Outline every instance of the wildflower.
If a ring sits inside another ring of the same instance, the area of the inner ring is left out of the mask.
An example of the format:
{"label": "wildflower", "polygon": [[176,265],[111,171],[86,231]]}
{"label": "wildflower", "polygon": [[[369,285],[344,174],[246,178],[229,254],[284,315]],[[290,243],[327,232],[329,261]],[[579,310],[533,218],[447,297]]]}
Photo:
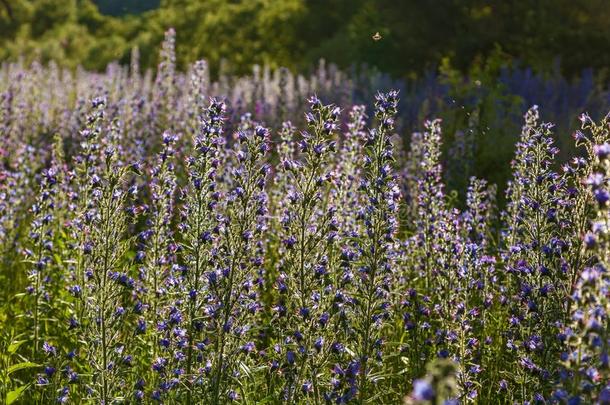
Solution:
{"label": "wildflower", "polygon": [[414,380],[413,389],[413,395],[414,399],[421,401],[426,401],[434,399],[435,393],[433,388],[427,380],[422,379]]}

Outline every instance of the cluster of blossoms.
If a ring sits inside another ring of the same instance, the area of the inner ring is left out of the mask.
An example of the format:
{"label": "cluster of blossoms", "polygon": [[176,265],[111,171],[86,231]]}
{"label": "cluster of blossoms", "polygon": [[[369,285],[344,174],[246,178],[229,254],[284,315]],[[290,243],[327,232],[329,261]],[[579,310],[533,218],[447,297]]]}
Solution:
{"label": "cluster of blossoms", "polygon": [[338,128],[337,122],[340,112],[338,107],[323,105],[318,98],[312,96],[310,100],[311,110],[306,117],[308,128],[280,163],[285,177],[286,191],[280,214],[281,238],[279,247],[280,259],[277,265],[277,279],[275,283],[277,295],[271,327],[268,331],[276,342],[270,354],[275,375],[280,374],[282,378],[278,382],[278,394],[289,402],[311,395],[319,401],[329,381],[318,380],[319,370],[327,368],[328,353],[333,342],[324,339],[325,330],[330,327],[334,282],[328,268],[334,252],[337,233],[336,207],[325,199],[334,177],[330,170],[331,156],[336,150],[336,142],[333,138]]}
{"label": "cluster of blossoms", "polygon": [[559,401],[567,401],[571,403],[610,403],[610,274],[608,268],[610,257],[608,242],[609,219],[608,212],[608,193],[610,166],[608,160],[610,156],[609,130],[607,117],[601,124],[595,124],[586,114],[581,117],[583,131],[587,131],[591,134],[587,137],[580,130],[577,134],[577,140],[586,146],[589,161],[581,164],[586,168],[580,171],[587,176],[584,182],[590,189],[594,198],[593,211],[589,229],[584,237],[584,243],[579,247],[588,254],[583,270],[578,273],[574,287],[571,291],[569,312],[570,316],[561,335],[566,343],[562,357],[565,367],[561,372],[561,386],[554,391],[553,396]]}
{"label": "cluster of blossoms", "polygon": [[[9,287],[0,293],[2,333],[0,379],[1,400],[29,403],[399,403],[417,404],[499,403],[610,404],[610,295],[608,221],[610,198],[610,126],[607,118],[598,124],[584,114],[574,140],[585,152],[561,166],[552,125],[541,122],[537,106],[526,113],[504,202],[493,183],[471,176],[476,166],[478,116],[473,115],[466,130],[449,147],[449,173],[443,169],[443,120],[428,120],[407,146],[402,142],[399,91],[381,92],[367,101],[350,97],[339,73],[317,72],[314,81],[294,76],[285,70],[255,69],[255,80],[210,82],[205,62],[197,62],[183,75],[175,67],[174,32],[167,32],[157,77],[139,75],[136,51],[129,71],[113,64],[106,75],[60,75],[56,67],[33,66],[31,81],[11,69],[0,90],[0,280]],[[40,92],[53,80],[77,91]]]}
{"label": "cluster of blossoms", "polygon": [[506,296],[510,326],[506,344],[509,351],[515,354],[515,367],[517,371],[510,382],[519,386],[527,385],[535,387],[533,395],[539,395],[554,373],[555,361],[548,361],[557,357],[561,341],[557,336],[566,311],[564,302],[560,298],[569,269],[564,254],[570,244],[581,244],[578,235],[571,235],[563,230],[570,227],[567,218],[569,201],[565,189],[565,180],[553,170],[553,159],[559,151],[553,144],[550,124],[539,124],[538,110],[535,106],[526,113],[525,122],[513,165],[514,178],[509,187],[510,204],[507,213],[507,228],[504,234],[505,246],[504,259],[508,276]]}
{"label": "cluster of blossoms", "polygon": [[385,327],[390,318],[390,298],[392,281],[395,271],[392,261],[392,249],[398,230],[397,212],[401,195],[392,166],[393,162],[393,148],[391,139],[398,102],[398,93],[394,91],[385,94],[379,94],[376,99],[375,117],[378,123],[377,127],[369,131],[364,138],[365,157],[363,167],[364,174],[359,189],[366,194],[366,199],[358,213],[358,218],[363,224],[361,235],[357,236],[358,257],[351,294],[354,301],[351,323],[353,329],[351,338],[359,343],[351,345],[356,355],[357,367],[360,375],[358,387],[360,400],[366,400],[371,397],[368,387],[377,369],[383,369],[383,359]]}

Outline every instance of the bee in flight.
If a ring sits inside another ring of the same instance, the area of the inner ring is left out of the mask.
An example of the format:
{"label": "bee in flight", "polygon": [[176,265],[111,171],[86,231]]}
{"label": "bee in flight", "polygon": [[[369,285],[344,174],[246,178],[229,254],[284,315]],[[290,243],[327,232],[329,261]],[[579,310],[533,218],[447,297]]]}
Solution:
{"label": "bee in flight", "polygon": [[372,38],[374,41],[378,41],[382,39],[381,33],[377,32],[372,36]]}

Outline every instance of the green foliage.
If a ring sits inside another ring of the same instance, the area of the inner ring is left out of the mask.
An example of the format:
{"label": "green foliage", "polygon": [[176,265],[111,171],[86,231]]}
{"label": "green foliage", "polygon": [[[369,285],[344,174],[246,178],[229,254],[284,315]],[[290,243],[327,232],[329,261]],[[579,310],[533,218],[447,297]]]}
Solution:
{"label": "green foliage", "polygon": [[28,386],[20,386],[20,387],[7,393],[6,397],[6,401],[7,405],[9,405],[13,403],[20,397],[23,392],[27,387]]}
{"label": "green foliage", "polygon": [[127,14],[135,14],[144,12],[158,7],[161,1],[157,0],[94,0],[94,2],[98,7],[102,13],[114,16],[119,16]]}
{"label": "green foliage", "polygon": [[8,405],[16,402],[30,385],[21,381],[19,377],[19,371],[29,369],[33,369],[41,366],[29,361],[22,356],[17,354],[19,347],[28,341],[24,339],[20,339],[24,336],[15,336],[13,332],[5,328],[0,335],[0,402]]}
{"label": "green foliage", "polygon": [[[307,70],[321,57],[345,67],[355,64],[364,64],[399,77],[418,77],[427,69],[439,67],[447,57],[461,73],[489,58],[494,59],[500,49],[506,60],[517,60],[540,71],[550,72],[556,60],[560,61],[564,72],[571,76],[586,67],[604,69],[610,62],[610,55],[598,51],[610,45],[610,11],[603,0],[542,0],[533,4],[527,1],[438,0],[433,2],[421,0],[394,1],[390,0],[164,0],[160,1],[72,0],[0,0],[0,59],[58,60],[63,66],[74,67],[80,64],[91,69],[103,70],[110,60],[126,62],[133,46],[140,47],[144,69],[157,65],[157,46],[162,40],[164,31],[171,27],[177,30],[177,55],[180,66],[200,58],[208,59],[213,75],[222,67],[233,73],[245,73],[253,63]],[[371,38],[378,31],[382,38],[376,41]]]}
{"label": "green foliage", "polygon": [[23,57],[28,61],[37,59],[43,62],[54,60],[68,67],[80,65],[93,69],[100,69],[111,60],[121,59],[128,46],[125,32],[129,25],[127,21],[119,21],[103,16],[89,0],[42,0],[38,1],[21,0],[9,3],[0,2],[0,30],[3,39],[0,43],[0,59],[12,59]]}

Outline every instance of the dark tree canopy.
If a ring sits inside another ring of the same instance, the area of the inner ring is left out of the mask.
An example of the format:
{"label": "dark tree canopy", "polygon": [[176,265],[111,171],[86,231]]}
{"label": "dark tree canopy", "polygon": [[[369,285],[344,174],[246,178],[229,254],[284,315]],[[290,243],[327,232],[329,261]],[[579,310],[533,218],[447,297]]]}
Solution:
{"label": "dark tree canopy", "polygon": [[[54,59],[67,66],[83,65],[87,68],[101,70],[111,60],[127,62],[132,47],[139,46],[144,68],[156,65],[158,46],[165,30],[171,26],[178,30],[177,48],[179,64],[205,57],[216,71],[221,63],[231,72],[244,73],[255,62],[304,70],[310,68],[320,57],[344,67],[354,64],[372,66],[398,77],[414,77],[448,59],[452,66],[464,71],[492,55],[546,72],[559,62],[564,74],[571,76],[588,67],[601,69],[610,64],[610,54],[604,51],[610,44],[610,9],[604,0],[540,0],[535,2],[519,0],[323,0],[126,0],[0,0],[0,59]],[[371,38],[377,31],[381,37],[377,42]]]}

